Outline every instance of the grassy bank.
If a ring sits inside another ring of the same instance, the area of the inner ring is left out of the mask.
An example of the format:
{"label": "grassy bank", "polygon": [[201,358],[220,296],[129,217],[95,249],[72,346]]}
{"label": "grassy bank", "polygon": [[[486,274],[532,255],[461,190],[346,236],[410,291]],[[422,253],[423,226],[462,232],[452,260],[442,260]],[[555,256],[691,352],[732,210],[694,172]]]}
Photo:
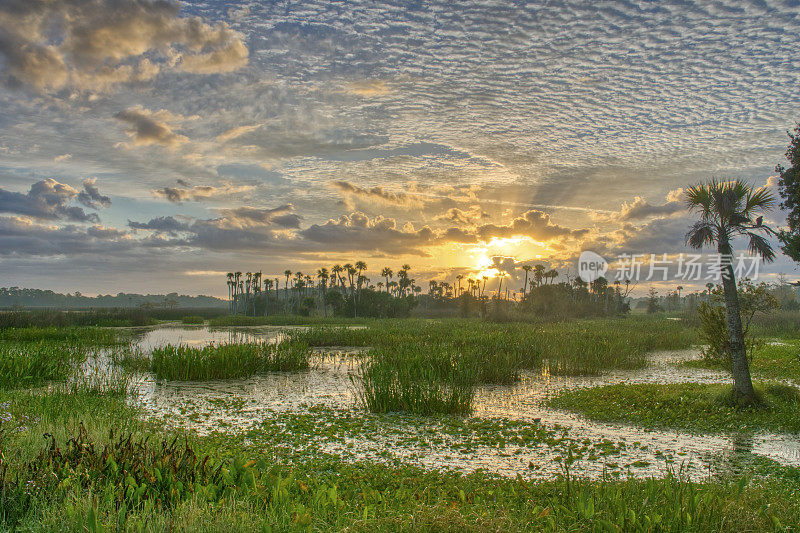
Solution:
{"label": "grassy bank", "polygon": [[158,379],[199,381],[213,379],[237,378],[248,377],[260,372],[271,371],[294,371],[308,368],[311,354],[310,348],[301,342],[272,344],[264,342],[209,345],[202,347],[196,347],[184,345],[168,345],[153,349],[150,358],[150,370],[155,373]]}
{"label": "grassy bank", "polygon": [[577,412],[597,421],[628,423],[648,428],[666,428],[702,432],[732,432],[758,430],[795,433],[800,431],[800,389],[778,384],[758,384],[757,389],[762,406],[743,409],[735,406],[731,400],[731,387],[727,385],[704,385],[689,383],[664,385],[658,384],[611,385],[602,387],[567,390],[550,399],[548,403],[551,407]]}

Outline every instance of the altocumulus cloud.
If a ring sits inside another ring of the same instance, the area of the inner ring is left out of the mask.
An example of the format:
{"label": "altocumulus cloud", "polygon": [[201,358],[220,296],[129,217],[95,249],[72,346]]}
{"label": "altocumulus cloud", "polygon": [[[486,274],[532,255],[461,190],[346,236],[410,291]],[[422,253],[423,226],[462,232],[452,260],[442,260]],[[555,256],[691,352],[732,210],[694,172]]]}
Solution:
{"label": "altocumulus cloud", "polygon": [[6,0],[0,6],[0,53],[7,66],[5,78],[7,83],[27,85],[43,91],[56,91],[63,88],[94,91],[101,91],[120,83],[150,81],[164,68],[174,68],[192,73],[228,72],[247,64],[248,51],[238,34],[223,23],[209,24],[196,17],[181,17],[179,4],[167,1],[133,0]]}

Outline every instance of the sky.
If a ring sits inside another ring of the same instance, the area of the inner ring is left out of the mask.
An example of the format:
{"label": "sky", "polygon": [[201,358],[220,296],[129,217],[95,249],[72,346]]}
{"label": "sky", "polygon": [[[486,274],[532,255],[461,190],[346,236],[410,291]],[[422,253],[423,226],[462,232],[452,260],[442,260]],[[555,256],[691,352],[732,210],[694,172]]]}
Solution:
{"label": "sky", "polygon": [[[709,178],[742,178],[777,192],[774,166],[783,162],[789,131],[800,118],[800,74],[796,54],[800,46],[800,1],[482,2],[155,2],[147,0],[3,0],[0,4],[0,286],[25,286],[84,293],[155,292],[226,295],[226,271],[262,271],[268,277],[363,260],[374,283],[381,268],[410,264],[417,283],[506,272],[518,281],[522,265],[540,263],[573,276],[580,251],[591,250],[610,260],[624,253],[680,255],[692,217],[683,206],[682,188]],[[769,281],[780,271],[797,280],[798,267],[782,255],[761,273]],[[780,227],[786,216],[773,209],[764,221]]]}

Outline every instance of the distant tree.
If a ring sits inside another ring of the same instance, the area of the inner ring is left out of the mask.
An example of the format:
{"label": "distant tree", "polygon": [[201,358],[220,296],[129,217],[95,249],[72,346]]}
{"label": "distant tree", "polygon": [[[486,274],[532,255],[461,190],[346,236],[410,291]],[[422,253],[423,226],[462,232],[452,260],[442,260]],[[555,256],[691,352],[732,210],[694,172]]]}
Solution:
{"label": "distant tree", "polygon": [[787,210],[788,229],[780,232],[784,253],[796,261],[800,262],[800,122],[795,127],[794,133],[788,132],[790,143],[785,155],[789,163],[788,169],[778,164],[775,169],[779,174],[779,193],[783,200],[779,207]]}

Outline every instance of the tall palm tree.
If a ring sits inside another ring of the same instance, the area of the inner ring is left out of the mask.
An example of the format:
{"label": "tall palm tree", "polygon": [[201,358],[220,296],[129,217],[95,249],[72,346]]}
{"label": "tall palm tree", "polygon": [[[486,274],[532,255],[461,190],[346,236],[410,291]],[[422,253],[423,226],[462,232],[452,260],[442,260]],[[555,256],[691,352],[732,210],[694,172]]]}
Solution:
{"label": "tall palm tree", "polygon": [[544,279],[546,271],[545,266],[541,264],[535,265],[533,270],[534,274],[534,279],[536,283],[537,287],[541,285],[543,279]]}
{"label": "tall palm tree", "polygon": [[265,304],[264,317],[268,316],[269,301],[270,293],[273,283],[271,279],[267,278],[264,281]]}
{"label": "tall palm tree", "polygon": [[386,281],[387,293],[389,292],[389,284],[390,280],[393,276],[393,271],[388,267],[384,267],[381,272],[381,275],[385,277]]}
{"label": "tall palm tree", "polygon": [[227,282],[228,292],[229,314],[232,310],[232,299],[233,283],[233,279],[234,275],[231,271],[226,274]]}
{"label": "tall palm tree", "polygon": [[524,270],[525,274],[525,280],[523,286],[523,298],[524,300],[524,296],[527,289],[528,282],[528,278],[529,274],[532,269],[531,265],[523,265],[522,268]]}
{"label": "tall palm tree", "polygon": [[754,401],[754,393],[744,341],[737,287],[731,259],[733,253],[732,240],[738,236],[747,237],[749,251],[769,262],[774,259],[775,254],[768,240],[757,232],[775,233],[761,223],[761,213],[775,206],[775,198],[764,186],[755,190],[749,185],[741,180],[721,181],[715,180],[689,187],[685,194],[686,203],[691,211],[699,214],[700,218],[691,228],[686,236],[687,245],[699,250],[705,245],[715,245],[721,258],[722,280],[726,311],[726,321],[729,335],[731,362],[735,393],[745,403]]}
{"label": "tall palm tree", "polygon": [[460,296],[461,292],[461,280],[465,277],[461,274],[456,275],[457,284],[456,297]]}
{"label": "tall palm tree", "polygon": [[368,267],[364,261],[357,261],[355,265],[357,272],[357,284],[358,298],[359,304],[361,299],[361,293],[362,283],[365,279],[362,275],[363,271]]}
{"label": "tall palm tree", "polygon": [[238,297],[240,292],[241,284],[240,278],[242,277],[242,272],[238,271],[234,273],[234,314],[238,314]]}
{"label": "tall palm tree", "polygon": [[322,295],[323,308],[324,312],[324,316],[327,317],[327,298],[326,294],[329,275],[327,268],[322,267],[317,272],[317,277],[320,281],[319,285]]}
{"label": "tall palm tree", "polygon": [[289,280],[292,274],[292,271],[288,269],[284,271],[285,281],[285,298],[284,313],[285,315],[289,305]]}

